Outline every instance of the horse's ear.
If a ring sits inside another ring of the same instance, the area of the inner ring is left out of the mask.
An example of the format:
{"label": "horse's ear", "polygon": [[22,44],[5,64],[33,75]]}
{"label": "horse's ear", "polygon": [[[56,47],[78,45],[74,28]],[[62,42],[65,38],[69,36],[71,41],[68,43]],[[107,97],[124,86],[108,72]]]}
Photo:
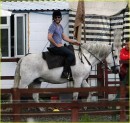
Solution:
{"label": "horse's ear", "polygon": [[120,29],[115,29],[114,32],[114,46],[118,48],[119,50],[121,47],[121,42],[122,30]]}

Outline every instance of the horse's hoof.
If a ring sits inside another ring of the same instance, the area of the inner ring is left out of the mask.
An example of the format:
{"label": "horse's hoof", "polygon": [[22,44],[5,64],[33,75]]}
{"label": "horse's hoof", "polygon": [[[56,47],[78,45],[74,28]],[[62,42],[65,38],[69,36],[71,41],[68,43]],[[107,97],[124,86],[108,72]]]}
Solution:
{"label": "horse's hoof", "polygon": [[42,112],[45,112],[46,110],[46,108],[41,107],[38,109]]}
{"label": "horse's hoof", "polygon": [[73,101],[77,101],[79,99],[77,97],[73,97]]}

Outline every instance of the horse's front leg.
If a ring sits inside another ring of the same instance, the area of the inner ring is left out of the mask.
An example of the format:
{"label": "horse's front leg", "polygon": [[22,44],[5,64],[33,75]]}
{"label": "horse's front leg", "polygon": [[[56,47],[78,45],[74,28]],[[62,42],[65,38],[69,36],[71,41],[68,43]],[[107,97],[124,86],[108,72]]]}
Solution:
{"label": "horse's front leg", "polygon": [[[82,79],[74,79],[74,88],[80,88],[82,83]],[[79,92],[78,94],[78,92],[74,92],[73,95],[73,101],[77,101],[78,99]]]}
{"label": "horse's front leg", "polygon": [[[84,99],[85,103],[87,100],[87,102],[91,102],[92,94],[92,92],[88,92],[88,97]],[[84,87],[90,87],[90,86],[87,81],[88,80],[83,80],[82,85],[82,87],[86,88]],[[84,106],[84,110],[87,110],[87,108],[88,107]]]}
{"label": "horse's front leg", "polygon": [[[86,80],[83,80],[82,85],[82,87],[90,87],[90,86]],[[86,101],[89,102],[91,101],[92,96],[92,92],[88,92],[88,96]]]}
{"label": "horse's front leg", "polygon": [[77,101],[78,99],[78,95],[79,93],[78,92],[74,92],[73,95],[73,101]]}

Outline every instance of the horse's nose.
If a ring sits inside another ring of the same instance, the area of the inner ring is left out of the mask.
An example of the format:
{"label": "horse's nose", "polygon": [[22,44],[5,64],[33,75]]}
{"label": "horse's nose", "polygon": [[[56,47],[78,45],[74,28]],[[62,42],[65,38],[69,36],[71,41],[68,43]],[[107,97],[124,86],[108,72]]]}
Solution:
{"label": "horse's nose", "polygon": [[119,68],[117,66],[113,66],[111,67],[112,73],[118,74],[116,73],[119,73]]}
{"label": "horse's nose", "polygon": [[115,74],[119,73],[119,69],[117,67],[114,72]]}

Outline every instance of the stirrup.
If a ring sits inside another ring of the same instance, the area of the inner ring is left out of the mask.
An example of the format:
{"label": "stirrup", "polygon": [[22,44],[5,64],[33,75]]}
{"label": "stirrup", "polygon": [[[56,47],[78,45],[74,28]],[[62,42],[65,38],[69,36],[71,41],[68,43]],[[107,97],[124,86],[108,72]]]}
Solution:
{"label": "stirrup", "polygon": [[70,78],[70,74],[69,72],[67,79],[68,81]]}

